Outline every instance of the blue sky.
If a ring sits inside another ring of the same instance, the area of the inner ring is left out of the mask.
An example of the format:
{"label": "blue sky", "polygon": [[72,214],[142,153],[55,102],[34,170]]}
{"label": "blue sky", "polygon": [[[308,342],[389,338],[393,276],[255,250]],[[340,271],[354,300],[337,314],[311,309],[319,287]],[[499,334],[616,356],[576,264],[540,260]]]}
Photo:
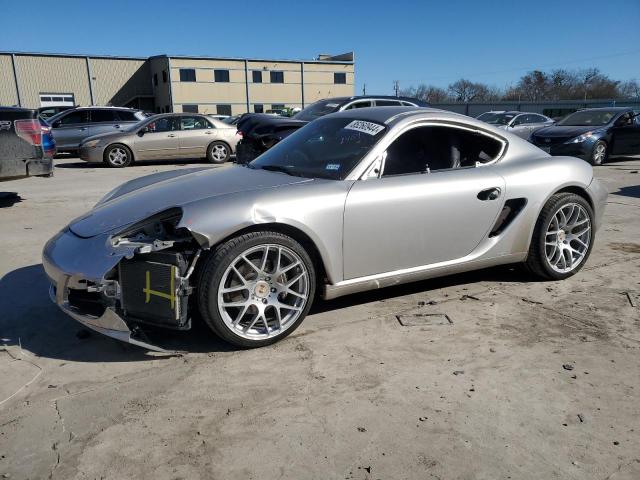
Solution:
{"label": "blue sky", "polygon": [[288,0],[196,1],[156,0],[152,2],[134,1],[30,1],[0,0],[0,50],[147,56],[164,53],[193,55],[309,59],[320,53],[340,53],[353,50],[356,54],[356,91],[360,93],[365,82],[369,93],[392,93],[392,80],[399,80],[401,88],[421,82],[444,86],[462,76],[500,87],[513,83],[526,71],[536,67],[572,69],[595,66],[616,79],[640,78],[640,0],[560,0],[510,1],[474,0],[408,1]]}

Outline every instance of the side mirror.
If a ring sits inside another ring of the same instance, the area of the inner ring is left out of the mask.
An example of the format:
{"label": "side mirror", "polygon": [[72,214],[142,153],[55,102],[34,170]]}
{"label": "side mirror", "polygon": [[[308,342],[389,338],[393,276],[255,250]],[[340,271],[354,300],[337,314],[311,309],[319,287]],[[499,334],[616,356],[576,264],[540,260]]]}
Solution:
{"label": "side mirror", "polygon": [[139,137],[143,137],[145,133],[146,129],[140,129],[137,133],[137,134]]}

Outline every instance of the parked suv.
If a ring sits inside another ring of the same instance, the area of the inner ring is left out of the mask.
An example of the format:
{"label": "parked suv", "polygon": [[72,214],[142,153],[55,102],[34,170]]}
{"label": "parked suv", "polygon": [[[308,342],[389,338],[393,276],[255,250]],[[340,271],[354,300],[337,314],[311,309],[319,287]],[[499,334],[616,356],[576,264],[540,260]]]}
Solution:
{"label": "parked suv", "polygon": [[80,107],[62,112],[48,119],[57,145],[57,152],[77,153],[80,143],[88,137],[104,133],[109,133],[122,130],[142,120],[147,118],[143,111],[125,108],[109,107]]}
{"label": "parked suv", "polygon": [[49,128],[45,121],[39,118],[37,110],[11,107],[0,107],[0,181],[16,179],[31,176],[51,176],[53,171],[53,163],[52,158],[55,151],[55,145],[50,135]]}
{"label": "parked suv", "polygon": [[355,96],[351,97],[338,97],[321,100],[310,105],[289,118],[267,114],[244,114],[237,123],[237,129],[242,138],[237,147],[236,162],[244,164],[248,163],[283,139],[315,119],[328,114],[344,110],[372,107],[387,106],[397,106],[427,107],[426,103],[414,98],[379,96]]}

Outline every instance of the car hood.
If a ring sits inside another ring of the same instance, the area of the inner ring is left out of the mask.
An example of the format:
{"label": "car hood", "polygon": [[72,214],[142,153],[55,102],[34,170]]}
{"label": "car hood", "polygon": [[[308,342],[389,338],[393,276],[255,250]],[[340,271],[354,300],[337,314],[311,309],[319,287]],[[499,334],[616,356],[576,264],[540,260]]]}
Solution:
{"label": "car hood", "polygon": [[307,124],[307,121],[297,120],[290,118],[264,114],[250,114],[242,117],[237,125],[237,129],[242,132],[244,136],[253,136],[258,137],[275,133],[281,130],[297,129]]}
{"label": "car hood", "polygon": [[548,138],[571,138],[576,137],[590,131],[598,130],[604,127],[600,126],[548,126],[550,127],[545,127],[536,131],[534,135],[537,137]]}
{"label": "car hood", "polygon": [[236,166],[213,168],[204,167],[154,174],[125,183],[110,193],[85,215],[71,222],[69,228],[75,234],[84,238],[89,238],[142,220],[156,213],[175,207],[181,207],[187,204],[212,197],[248,191],[280,187],[293,184],[313,181],[313,179],[294,177],[281,173]]}

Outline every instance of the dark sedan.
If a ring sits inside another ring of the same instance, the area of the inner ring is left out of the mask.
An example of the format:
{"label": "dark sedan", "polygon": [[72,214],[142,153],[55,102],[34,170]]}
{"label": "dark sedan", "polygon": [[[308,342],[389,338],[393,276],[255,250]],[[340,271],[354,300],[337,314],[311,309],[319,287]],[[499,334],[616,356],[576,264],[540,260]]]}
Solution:
{"label": "dark sedan", "polygon": [[616,108],[598,108],[582,110],[569,115],[555,125],[538,130],[531,135],[531,142],[551,155],[572,156],[579,157],[594,165],[599,165],[605,162],[610,156],[631,155],[640,154],[640,120],[637,115],[632,109],[624,107]]}

